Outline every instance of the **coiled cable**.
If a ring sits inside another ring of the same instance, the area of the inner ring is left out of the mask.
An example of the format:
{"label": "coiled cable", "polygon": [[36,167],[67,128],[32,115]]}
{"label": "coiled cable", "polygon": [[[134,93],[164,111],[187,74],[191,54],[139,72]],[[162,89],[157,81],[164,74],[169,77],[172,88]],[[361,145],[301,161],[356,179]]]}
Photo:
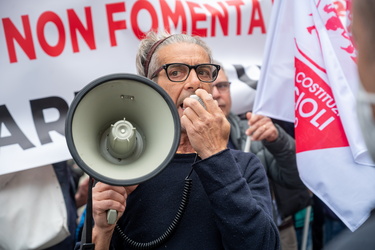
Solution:
{"label": "coiled cable", "polygon": [[121,237],[124,241],[124,243],[132,248],[137,249],[152,249],[157,247],[161,245],[167,241],[173,234],[176,230],[182,218],[188,204],[192,185],[192,180],[189,178],[190,174],[185,179],[181,202],[175,217],[165,232],[158,238],[150,242],[140,243],[142,242],[137,242],[129,238],[121,229],[117,223],[115,228]]}

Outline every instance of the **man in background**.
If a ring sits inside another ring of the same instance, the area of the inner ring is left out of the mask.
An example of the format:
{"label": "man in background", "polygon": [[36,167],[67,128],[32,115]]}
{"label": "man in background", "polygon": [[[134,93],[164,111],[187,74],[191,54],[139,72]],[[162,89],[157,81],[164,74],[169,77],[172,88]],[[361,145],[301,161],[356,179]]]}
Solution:
{"label": "man in background", "polygon": [[[273,198],[273,212],[274,220],[278,227],[280,235],[282,250],[297,250],[298,246],[293,218],[294,213],[309,205],[310,200],[310,194],[300,179],[297,167],[295,149],[295,140],[269,118],[265,116],[256,114],[249,112],[246,114],[247,120],[242,120],[235,114],[231,112],[232,103],[230,91],[230,82],[222,66],[217,78],[213,85],[212,96],[218,103],[231,125],[230,137],[227,147],[254,153],[261,161],[266,170],[271,189],[271,193]],[[249,149],[245,149],[248,136],[251,136],[251,145]]]}

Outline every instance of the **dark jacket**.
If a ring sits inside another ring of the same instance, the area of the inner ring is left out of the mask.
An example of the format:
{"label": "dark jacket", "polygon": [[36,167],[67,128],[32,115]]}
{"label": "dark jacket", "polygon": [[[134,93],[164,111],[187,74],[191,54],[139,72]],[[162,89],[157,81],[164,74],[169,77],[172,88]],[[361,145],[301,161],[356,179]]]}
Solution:
{"label": "dark jacket", "polygon": [[[308,206],[312,200],[308,190],[300,179],[296,161],[295,144],[295,140],[289,135],[279,126],[275,124],[276,128],[278,129],[279,135],[278,139],[274,142],[260,141],[251,141],[250,152],[254,153],[260,160],[266,170],[269,181],[270,182],[271,192],[276,202],[279,216],[283,219]],[[248,127],[247,120],[242,120],[236,115],[231,113],[228,118],[231,125],[230,139],[235,149],[239,149],[244,150],[247,137],[245,132]]]}

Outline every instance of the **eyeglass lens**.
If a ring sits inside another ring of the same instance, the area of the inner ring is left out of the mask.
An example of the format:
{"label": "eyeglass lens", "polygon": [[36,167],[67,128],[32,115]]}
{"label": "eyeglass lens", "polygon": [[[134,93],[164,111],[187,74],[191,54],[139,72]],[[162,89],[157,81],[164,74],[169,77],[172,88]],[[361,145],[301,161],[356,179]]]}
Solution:
{"label": "eyeglass lens", "polygon": [[[190,70],[189,66],[184,64],[172,64],[168,65],[167,70],[168,78],[172,81],[182,81],[186,80],[189,74]],[[195,69],[197,76],[201,81],[210,82],[216,79],[217,73],[217,69],[215,66],[207,64],[208,65],[202,64],[204,65],[196,65]]]}
{"label": "eyeglass lens", "polygon": [[214,85],[214,87],[216,87],[219,92],[225,92],[229,90],[230,86],[230,82],[220,82]]}

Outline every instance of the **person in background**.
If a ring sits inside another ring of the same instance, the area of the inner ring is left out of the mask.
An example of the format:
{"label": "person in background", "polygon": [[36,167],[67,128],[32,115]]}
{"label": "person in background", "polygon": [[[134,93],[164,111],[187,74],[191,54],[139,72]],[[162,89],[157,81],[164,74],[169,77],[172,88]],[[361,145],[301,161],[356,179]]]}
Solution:
{"label": "person in background", "polygon": [[0,201],[3,205],[0,211],[0,249],[37,249],[60,250],[73,249],[75,245],[75,232],[77,224],[77,208],[85,203],[87,198],[87,186],[78,184],[79,175],[74,172],[70,161],[61,161],[53,164],[8,174],[0,175]]}
{"label": "person in background", "polygon": [[[357,63],[360,82],[359,90],[357,100],[357,113],[359,121],[369,153],[375,163],[375,45],[375,0],[352,0],[352,30],[354,41],[357,51]],[[357,249],[366,250],[375,249],[375,209],[371,213],[370,218],[355,231],[346,230],[328,244],[325,249],[330,250],[346,250]]]}
{"label": "person in background", "polygon": [[346,225],[342,222],[336,214],[321,200],[314,194],[313,199],[314,220],[312,224],[312,229],[313,250],[320,250],[344,230],[347,229]]}
{"label": "person in background", "polygon": [[231,106],[232,102],[230,90],[230,82],[222,66],[217,78],[213,84],[212,96],[218,103],[231,125],[231,129],[228,147],[240,150],[245,150],[247,136],[251,136],[251,141],[250,152],[254,153],[261,161],[266,170],[271,189],[271,194],[273,198],[273,205],[274,219],[279,228],[281,243],[281,249],[286,250],[297,250],[297,241],[293,218],[293,214],[299,210],[307,206],[311,200],[309,192],[300,179],[297,167],[295,149],[295,140],[283,130],[280,126],[276,124],[268,117],[249,112],[246,114],[247,120],[241,120],[238,116],[231,112]]}
{"label": "person in background", "polygon": [[[168,165],[160,174],[138,185],[130,187],[113,186],[98,182],[93,189],[93,212],[94,224],[92,236],[96,249],[122,249],[147,244],[148,248],[161,249],[272,249],[279,249],[279,237],[276,225],[272,219],[272,211],[271,198],[266,173],[258,158],[254,155],[227,148],[230,129],[230,125],[225,116],[211,95],[212,83],[216,78],[221,66],[213,64],[211,51],[199,37],[182,34],[171,35],[166,33],[157,34],[152,31],[141,41],[137,55],[137,70],[139,74],[152,80],[166,91],[174,102],[179,113],[181,124],[181,135],[180,144],[174,157]],[[166,238],[160,239],[172,221],[177,211],[185,180],[188,176],[192,181],[192,187],[186,210],[174,233]],[[106,214],[110,208],[118,211],[117,226],[108,224]],[[190,98],[194,93],[203,101],[205,108],[194,98]]]}

